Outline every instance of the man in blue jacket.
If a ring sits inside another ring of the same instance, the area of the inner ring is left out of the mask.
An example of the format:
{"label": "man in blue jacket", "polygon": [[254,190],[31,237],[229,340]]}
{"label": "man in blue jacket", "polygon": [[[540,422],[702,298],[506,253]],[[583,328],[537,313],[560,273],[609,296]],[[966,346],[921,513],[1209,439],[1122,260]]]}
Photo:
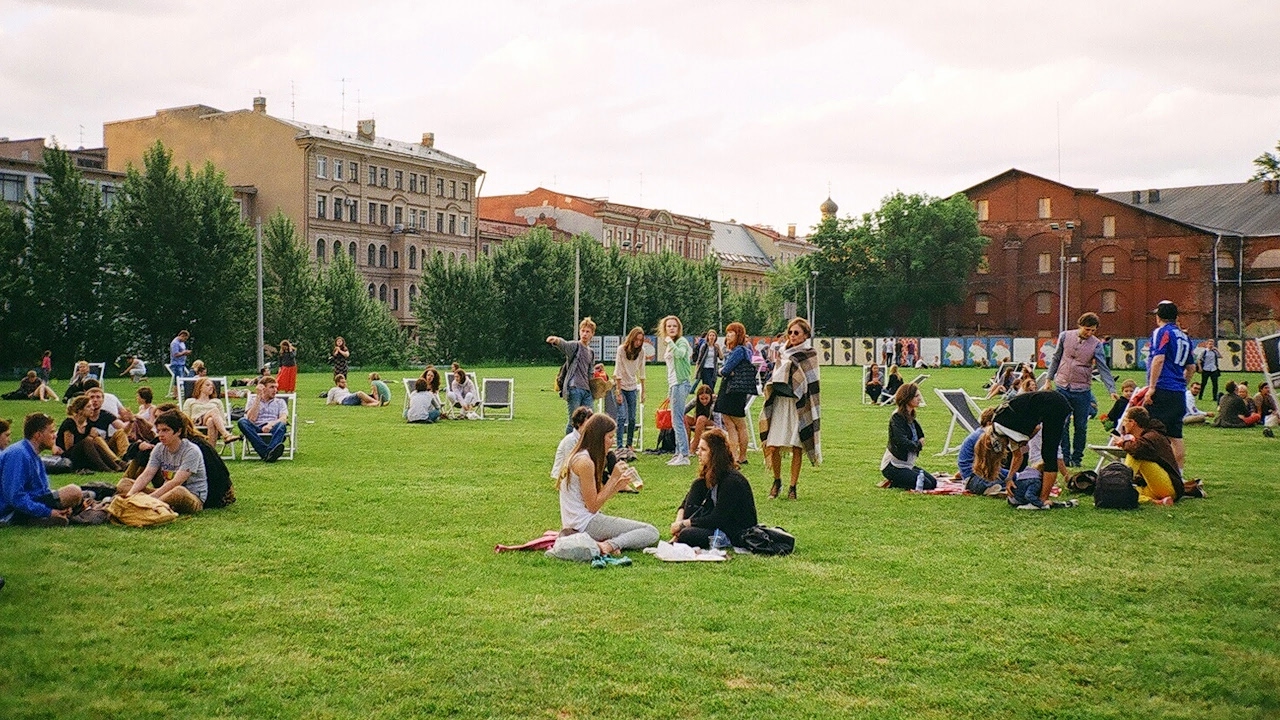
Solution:
{"label": "man in blue jacket", "polygon": [[65,486],[56,491],[52,491],[40,454],[43,450],[51,450],[55,444],[56,432],[53,419],[45,413],[28,414],[24,421],[24,440],[13,444],[0,454],[0,525],[19,524],[42,526],[67,526],[73,509],[82,503],[82,490],[74,484]]}

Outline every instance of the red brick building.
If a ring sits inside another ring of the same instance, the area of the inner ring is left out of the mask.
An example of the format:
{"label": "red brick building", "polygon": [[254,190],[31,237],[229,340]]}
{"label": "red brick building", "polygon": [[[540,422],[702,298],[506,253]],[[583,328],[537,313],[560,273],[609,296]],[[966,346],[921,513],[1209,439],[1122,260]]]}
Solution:
{"label": "red brick building", "polygon": [[1076,188],[1013,169],[962,191],[975,205],[982,234],[990,240],[983,264],[970,279],[965,305],[948,309],[943,324],[951,334],[991,334],[1047,337],[1073,324],[1081,312],[1098,312],[1104,334],[1122,337],[1146,336],[1155,325],[1149,311],[1162,299],[1173,299],[1180,307],[1180,324],[1193,337],[1221,337],[1248,335],[1275,324],[1280,289],[1280,183],[1262,182],[1102,194],[1094,189]]}

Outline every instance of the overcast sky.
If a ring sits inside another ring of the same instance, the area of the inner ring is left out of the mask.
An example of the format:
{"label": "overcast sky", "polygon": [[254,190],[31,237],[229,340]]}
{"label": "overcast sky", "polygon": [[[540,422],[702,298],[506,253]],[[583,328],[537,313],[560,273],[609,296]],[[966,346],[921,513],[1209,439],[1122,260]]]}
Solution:
{"label": "overcast sky", "polygon": [[1029,2],[688,1],[530,0],[449,2],[74,0],[56,2],[0,1],[0,136],[55,136],[66,146],[99,146],[103,121],[150,115],[159,108],[201,103],[228,110],[250,107],[253,95],[266,95],[269,114],[352,129],[358,116],[376,117],[378,135],[411,141],[432,130],[439,148],[474,162],[488,172],[481,194],[519,193],[537,186],[721,220],[810,227],[829,188],[843,215],[864,213],[894,190],[950,195],[1013,166],[1076,186],[1114,190],[1242,181],[1252,173],[1251,160],[1280,141],[1280,8],[1272,1],[1077,2],[1046,9]]}

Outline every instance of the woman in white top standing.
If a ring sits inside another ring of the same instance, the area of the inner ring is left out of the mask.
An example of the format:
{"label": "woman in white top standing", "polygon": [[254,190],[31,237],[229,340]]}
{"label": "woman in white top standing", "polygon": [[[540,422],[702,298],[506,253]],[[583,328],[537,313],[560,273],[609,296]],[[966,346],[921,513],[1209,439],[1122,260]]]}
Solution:
{"label": "woman in white top standing", "polygon": [[599,511],[609,499],[625,488],[635,475],[626,462],[618,461],[606,479],[605,474],[607,448],[614,440],[616,425],[613,419],[603,414],[594,414],[584,423],[580,430],[581,436],[568,462],[557,480],[562,527],[567,530],[586,533],[596,541],[602,554],[617,554],[624,550],[645,548],[658,543],[659,535],[655,526],[637,521],[605,515]]}
{"label": "woman in white top standing", "polygon": [[625,445],[622,431],[617,433],[618,458],[626,460],[633,460],[637,457],[634,448],[634,435],[638,414],[638,406],[645,401],[645,366],[646,360],[644,348],[645,336],[642,328],[634,326],[616,353],[615,376],[618,386],[616,399],[621,413],[625,418]]}
{"label": "woman in white top standing", "polygon": [[691,361],[692,349],[687,340],[683,337],[682,324],[677,316],[671,315],[663,318],[659,326],[667,341],[664,358],[667,368],[669,391],[669,397],[676,448],[675,456],[666,464],[674,466],[689,465],[689,438],[684,422],[683,412],[687,398],[692,390],[691,384],[693,373]]}

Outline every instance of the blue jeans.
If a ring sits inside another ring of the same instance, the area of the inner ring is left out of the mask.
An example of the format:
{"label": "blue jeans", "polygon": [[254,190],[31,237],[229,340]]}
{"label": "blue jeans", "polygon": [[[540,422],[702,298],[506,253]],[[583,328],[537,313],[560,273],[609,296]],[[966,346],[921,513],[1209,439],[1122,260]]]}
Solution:
{"label": "blue jeans", "polygon": [[[639,390],[623,390],[621,392],[624,401],[618,407],[619,417],[619,430],[617,434],[617,447],[633,447],[634,434],[636,423]],[[625,419],[625,432],[626,438],[624,446],[622,428]]]}
{"label": "blue jeans", "polygon": [[675,436],[676,450],[676,455],[686,456],[690,455],[688,433],[684,421],[685,417],[684,413],[688,396],[691,391],[691,385],[689,381],[678,383],[670,387],[669,393],[670,407],[672,415],[672,423]]}
{"label": "blue jeans", "polygon": [[1009,504],[1014,506],[1026,504],[1031,504],[1037,507],[1044,507],[1045,503],[1039,496],[1043,487],[1043,479],[1040,475],[1035,477],[1019,478],[1015,479],[1013,495],[1008,498]]}
{"label": "blue jeans", "polygon": [[259,434],[261,431],[260,427],[246,417],[239,420],[237,425],[247,443],[249,443],[260,457],[265,458],[273,447],[282,445],[287,435],[287,423],[281,422],[272,427],[269,443],[263,441]]}
{"label": "blue jeans", "polygon": [[[1060,387],[1056,390],[1069,401],[1072,412],[1064,426],[1061,442],[1061,453],[1068,465],[1077,466],[1081,464],[1083,455],[1087,442],[1087,430],[1092,398],[1092,393],[1088,390],[1074,391]],[[1072,438],[1072,426],[1074,426],[1074,438]]]}
{"label": "blue jeans", "polygon": [[592,407],[593,401],[592,395],[589,389],[569,387],[566,398],[567,408],[567,421],[565,431],[566,436],[573,430],[572,423],[572,416],[574,411],[579,407]]}

